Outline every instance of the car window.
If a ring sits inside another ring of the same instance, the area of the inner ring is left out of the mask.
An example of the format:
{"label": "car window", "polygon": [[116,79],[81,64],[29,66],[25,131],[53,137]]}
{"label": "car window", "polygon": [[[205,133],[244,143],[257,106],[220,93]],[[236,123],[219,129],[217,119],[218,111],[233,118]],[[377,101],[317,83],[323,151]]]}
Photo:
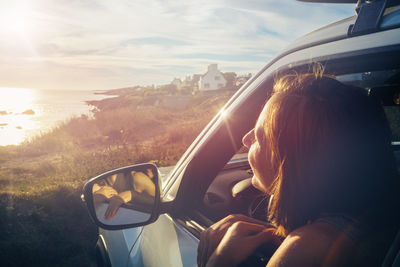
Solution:
{"label": "car window", "polygon": [[[336,76],[336,79],[346,84],[349,84],[363,88],[369,91],[373,90],[379,90],[379,97],[383,100],[382,104],[391,127],[393,138],[393,143],[400,144],[400,78],[400,70],[396,69],[391,70],[368,72],[359,72]],[[236,153],[231,160],[247,157],[248,150],[244,145]],[[376,91],[373,93],[377,94]]]}
{"label": "car window", "polygon": [[[251,177],[251,171],[247,161],[247,156],[248,148],[241,146],[226,165],[218,174],[205,193],[202,205],[199,208],[201,212],[213,221],[220,219],[224,215],[231,213],[242,213],[248,215],[254,210],[259,213],[265,213],[267,203],[265,196],[257,195],[257,191],[251,192],[244,192],[244,196],[238,198],[233,196],[233,189],[236,184]],[[344,83],[364,88],[371,95],[375,95],[382,104],[390,125],[393,135],[393,143],[400,144],[400,69],[389,69],[391,70],[378,71],[356,72],[335,76],[338,80]]]}

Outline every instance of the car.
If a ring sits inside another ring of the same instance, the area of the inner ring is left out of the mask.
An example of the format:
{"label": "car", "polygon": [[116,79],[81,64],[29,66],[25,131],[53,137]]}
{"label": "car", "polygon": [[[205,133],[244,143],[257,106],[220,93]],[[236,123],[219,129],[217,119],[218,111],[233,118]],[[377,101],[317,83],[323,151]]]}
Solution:
{"label": "car", "polygon": [[[159,168],[151,164],[141,164],[117,169],[95,177],[86,183],[84,189],[84,198],[93,221],[100,227],[96,250],[99,266],[197,266],[197,248],[201,232],[209,226],[229,214],[236,213],[244,214],[264,221],[269,199],[251,185],[251,170],[245,153],[241,146],[241,140],[244,134],[254,127],[257,118],[272,89],[276,77],[289,73],[301,73],[309,71],[312,62],[320,62],[326,73],[334,75],[338,81],[364,88],[379,98],[384,108],[393,132],[392,144],[398,168],[400,172],[400,1],[377,0],[368,2],[362,1],[333,0],[329,2],[348,2],[357,3],[355,16],[337,22],[306,35],[293,43],[241,87],[202,131],[174,167]],[[97,192],[93,186],[107,186],[111,177],[122,176],[127,187],[132,186],[136,181],[133,177],[138,173],[144,174],[153,173],[144,178],[145,183],[152,182],[147,192],[128,189],[129,200],[136,198],[131,204],[119,204],[116,212],[107,221],[103,218],[108,211],[107,203],[95,202]],[[241,265],[265,266],[268,256],[257,251]],[[399,260],[393,262],[398,252],[400,240],[396,239],[393,247],[385,260],[386,266],[400,266]]]}

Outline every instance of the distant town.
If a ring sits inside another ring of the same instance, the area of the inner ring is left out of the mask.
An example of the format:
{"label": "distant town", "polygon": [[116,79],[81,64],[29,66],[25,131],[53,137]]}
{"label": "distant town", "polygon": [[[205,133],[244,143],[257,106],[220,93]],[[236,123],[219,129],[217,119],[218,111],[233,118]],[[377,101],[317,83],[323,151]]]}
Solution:
{"label": "distant town", "polygon": [[130,94],[133,92],[148,91],[151,89],[165,95],[194,95],[203,92],[214,92],[224,90],[230,90],[235,91],[239,88],[251,78],[253,74],[249,73],[244,75],[238,75],[234,72],[221,72],[218,68],[218,64],[210,64],[204,74],[198,74],[188,75],[183,79],[175,77],[169,84],[160,85],[156,87],[154,85],[148,86],[138,86],[122,88],[107,91],[107,94],[116,94],[123,95]]}
{"label": "distant town", "polygon": [[191,76],[187,76],[184,80],[177,78],[173,79],[170,85],[175,86],[177,90],[181,90],[189,92],[206,91],[225,89],[235,90],[244,84],[247,80],[251,78],[252,74],[250,73],[246,75],[237,76],[236,72],[228,72],[222,73],[218,68],[218,64],[210,64],[206,73],[202,74],[195,74]]}

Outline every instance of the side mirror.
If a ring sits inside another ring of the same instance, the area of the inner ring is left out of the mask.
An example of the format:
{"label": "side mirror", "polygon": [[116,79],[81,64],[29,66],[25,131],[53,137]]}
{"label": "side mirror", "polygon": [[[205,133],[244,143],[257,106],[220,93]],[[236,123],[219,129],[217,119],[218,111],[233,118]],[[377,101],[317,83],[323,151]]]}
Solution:
{"label": "side mirror", "polygon": [[121,168],[110,171],[93,178],[86,183],[83,188],[84,200],[85,201],[90,215],[96,225],[104,229],[115,230],[141,226],[153,222],[157,219],[159,214],[158,209],[160,202],[160,195],[158,170],[156,166],[152,164],[140,164]]}

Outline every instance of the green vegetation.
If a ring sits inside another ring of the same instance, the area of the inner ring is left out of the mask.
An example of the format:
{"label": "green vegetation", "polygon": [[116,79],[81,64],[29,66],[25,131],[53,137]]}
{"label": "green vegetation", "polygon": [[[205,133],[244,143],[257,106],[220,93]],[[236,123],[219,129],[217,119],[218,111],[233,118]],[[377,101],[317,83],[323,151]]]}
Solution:
{"label": "green vegetation", "polygon": [[133,164],[152,161],[160,166],[173,165],[206,124],[218,111],[231,95],[232,91],[221,91],[203,95],[187,96],[183,104],[175,109],[168,108],[162,102],[166,96],[155,90],[146,89],[141,91],[125,90],[118,97],[90,103],[97,107],[93,119],[86,116],[77,117],[61,124],[50,132],[42,134],[18,146],[0,147],[0,236],[0,255],[3,266],[94,266],[94,248],[97,237],[97,227],[90,221],[85,207],[80,198],[83,185],[90,178],[108,170]]}

